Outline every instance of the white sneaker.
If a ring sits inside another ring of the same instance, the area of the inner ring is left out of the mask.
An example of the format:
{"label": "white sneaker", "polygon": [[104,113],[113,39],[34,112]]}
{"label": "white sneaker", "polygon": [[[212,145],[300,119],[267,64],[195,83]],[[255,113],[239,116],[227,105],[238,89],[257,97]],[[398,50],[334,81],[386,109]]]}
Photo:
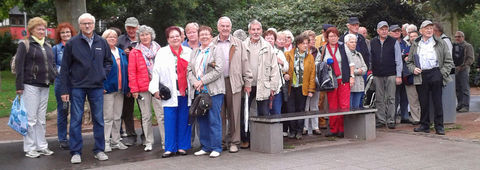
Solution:
{"label": "white sneaker", "polygon": [[209,153],[203,150],[201,150],[194,153],[195,156],[205,155]]}
{"label": "white sneaker", "polygon": [[102,161],[108,160],[108,156],[103,152],[98,152],[94,157],[99,160]]}
{"label": "white sneaker", "polygon": [[26,152],[25,156],[28,157],[32,158],[36,158],[40,156],[40,152],[39,154],[38,152],[34,150],[32,151]]}
{"label": "white sneaker", "polygon": [[104,152],[111,152],[112,151],[112,147],[108,144],[106,144],[105,147]]}
{"label": "white sneaker", "polygon": [[209,156],[211,157],[209,158],[215,158],[220,156],[220,153],[216,151],[212,151]]}
{"label": "white sneaker", "polygon": [[81,156],[78,154],[76,154],[72,156],[71,161],[72,164],[76,164],[81,163]]}
{"label": "white sneaker", "polygon": [[112,147],[110,148],[114,149],[118,149],[123,150],[129,148],[122,143],[120,141],[118,144],[112,145]]}
{"label": "white sneaker", "polygon": [[146,144],[144,150],[146,152],[153,150],[152,149],[152,144]]}
{"label": "white sneaker", "polygon": [[54,152],[50,150],[47,148],[44,149],[36,151],[39,153],[39,154],[48,156],[53,154]]}

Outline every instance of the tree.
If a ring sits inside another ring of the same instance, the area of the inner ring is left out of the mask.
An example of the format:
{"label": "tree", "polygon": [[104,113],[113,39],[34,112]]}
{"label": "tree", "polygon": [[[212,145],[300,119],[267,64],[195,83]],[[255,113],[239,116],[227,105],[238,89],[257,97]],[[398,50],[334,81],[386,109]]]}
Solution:
{"label": "tree", "polygon": [[78,30],[79,26],[77,20],[79,16],[87,11],[86,6],[86,1],[84,0],[55,0],[55,5],[57,21],[58,23],[67,22],[71,23]]}

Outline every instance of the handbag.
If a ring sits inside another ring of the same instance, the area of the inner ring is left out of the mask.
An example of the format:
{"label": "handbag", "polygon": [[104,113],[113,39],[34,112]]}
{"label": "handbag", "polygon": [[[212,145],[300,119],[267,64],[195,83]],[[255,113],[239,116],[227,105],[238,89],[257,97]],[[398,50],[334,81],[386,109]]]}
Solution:
{"label": "handbag", "polygon": [[24,136],[28,135],[27,134],[28,126],[28,122],[27,113],[23,100],[19,96],[18,94],[13,102],[9,119],[8,124],[12,129]]}
{"label": "handbag", "polygon": [[191,125],[192,124],[195,117],[201,116],[205,116],[207,115],[209,110],[212,106],[212,101],[211,96],[207,93],[202,92],[195,96],[195,97],[191,105],[189,112],[189,125]]}
{"label": "handbag", "polygon": [[333,70],[331,66],[326,63],[328,62],[321,62],[317,65],[316,86],[316,90],[319,91],[329,91],[333,90],[338,87],[338,84],[336,80],[337,79]]}

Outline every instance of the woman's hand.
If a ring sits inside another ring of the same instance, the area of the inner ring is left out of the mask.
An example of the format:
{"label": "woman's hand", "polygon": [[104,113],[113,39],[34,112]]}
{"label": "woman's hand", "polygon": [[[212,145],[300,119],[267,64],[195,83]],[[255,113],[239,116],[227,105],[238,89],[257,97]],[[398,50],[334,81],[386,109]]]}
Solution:
{"label": "woman's hand", "polygon": [[138,93],[132,93],[133,96],[136,100],[138,97]]}
{"label": "woman's hand", "polygon": [[285,74],[284,77],[285,80],[288,81],[290,80],[290,76],[287,74]]}
{"label": "woman's hand", "polygon": [[421,74],[422,70],[421,69],[416,67],[414,70],[414,74],[416,75]]}
{"label": "woman's hand", "polygon": [[194,88],[198,91],[200,91],[202,86],[203,86],[203,82],[200,80],[194,83]]}
{"label": "woman's hand", "polygon": [[160,100],[161,98],[158,91],[154,93],[154,97]]}
{"label": "woman's hand", "polygon": [[284,63],[281,59],[277,57],[277,62],[281,65],[282,65],[283,67]]}
{"label": "woman's hand", "polygon": [[17,89],[16,94],[22,95],[20,94],[23,94],[23,90],[18,90]]}
{"label": "woman's hand", "polygon": [[350,87],[352,87],[353,86],[355,82],[355,78],[354,77],[350,77]]}
{"label": "woman's hand", "polygon": [[312,97],[313,95],[312,91],[311,93],[310,91],[308,94],[308,97]]}

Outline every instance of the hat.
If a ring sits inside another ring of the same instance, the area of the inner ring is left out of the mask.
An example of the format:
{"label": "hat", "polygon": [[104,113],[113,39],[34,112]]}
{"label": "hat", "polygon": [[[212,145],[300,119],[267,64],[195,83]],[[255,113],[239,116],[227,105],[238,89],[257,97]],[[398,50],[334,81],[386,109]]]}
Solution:
{"label": "hat", "polygon": [[348,21],[348,24],[359,24],[360,23],[358,17],[350,17]]}
{"label": "hat", "polygon": [[328,28],[333,27],[334,27],[334,25],[328,24],[323,24],[322,27],[322,29],[326,31]]}
{"label": "hat", "polygon": [[429,25],[433,25],[434,24],[430,21],[428,20],[424,20],[426,21],[423,21],[420,27],[420,29],[421,29]]}
{"label": "hat", "polygon": [[389,26],[387,22],[385,21],[380,21],[377,25],[377,29],[379,29],[385,26],[389,27],[387,26]]}
{"label": "hat", "polygon": [[398,26],[400,25],[398,25],[394,24],[396,25],[391,25],[389,29],[389,31],[393,32],[392,31],[400,30],[402,29]]}
{"label": "hat", "polygon": [[136,27],[140,24],[139,23],[138,20],[134,17],[129,17],[125,22],[125,26]]}

